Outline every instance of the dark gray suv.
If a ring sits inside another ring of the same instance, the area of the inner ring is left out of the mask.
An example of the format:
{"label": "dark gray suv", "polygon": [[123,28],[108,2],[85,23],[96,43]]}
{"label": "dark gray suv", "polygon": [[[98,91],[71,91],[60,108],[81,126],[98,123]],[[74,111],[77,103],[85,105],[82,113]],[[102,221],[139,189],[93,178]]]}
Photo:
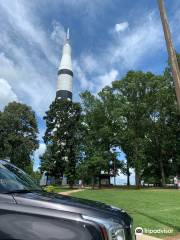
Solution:
{"label": "dark gray suv", "polygon": [[132,219],[127,213],[120,209],[98,202],[85,200],[57,194],[50,194],[42,190],[38,187],[28,175],[18,168],[6,161],[0,159],[0,239],[39,240],[120,240],[131,240],[132,238],[131,230],[132,226]]}

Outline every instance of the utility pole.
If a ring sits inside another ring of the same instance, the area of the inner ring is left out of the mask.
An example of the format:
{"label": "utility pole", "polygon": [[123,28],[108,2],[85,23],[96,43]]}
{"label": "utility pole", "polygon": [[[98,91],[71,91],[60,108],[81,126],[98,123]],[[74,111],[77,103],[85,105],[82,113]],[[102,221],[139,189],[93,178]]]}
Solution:
{"label": "utility pole", "polygon": [[165,9],[164,0],[158,0],[159,10],[164,32],[165,39],[169,57],[171,68],[173,78],[175,86],[175,90],[179,109],[180,111],[180,72],[177,60],[175,49],[174,49],[172,40],[170,30],[166,13]]}

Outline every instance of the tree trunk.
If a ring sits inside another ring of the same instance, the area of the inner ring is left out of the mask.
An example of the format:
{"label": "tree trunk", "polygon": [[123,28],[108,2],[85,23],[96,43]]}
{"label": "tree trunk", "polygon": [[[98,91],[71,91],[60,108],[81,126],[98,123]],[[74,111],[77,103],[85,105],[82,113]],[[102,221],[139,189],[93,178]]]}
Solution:
{"label": "tree trunk", "polygon": [[136,188],[139,189],[141,188],[141,180],[139,171],[138,166],[135,170],[135,178]]}
{"label": "tree trunk", "polygon": [[92,176],[92,189],[94,189],[95,185],[95,178],[96,177]]}
{"label": "tree trunk", "polygon": [[134,154],[135,152],[134,156],[135,160],[134,158],[135,162],[135,178],[136,188],[139,189],[141,188],[141,165],[138,152],[138,147],[137,138],[135,141],[135,150]]}
{"label": "tree trunk", "polygon": [[166,185],[165,176],[163,162],[161,156],[159,160],[160,165],[161,177],[161,182],[163,187],[167,186]]}
{"label": "tree trunk", "polygon": [[98,180],[99,182],[99,188],[101,188],[101,180],[100,176]]}
{"label": "tree trunk", "polygon": [[161,174],[161,183],[164,188],[166,185],[165,176],[164,169],[164,165],[163,163],[161,151],[162,151],[161,149],[161,145],[157,137],[154,139],[156,140],[157,152],[157,159],[158,161]]}
{"label": "tree trunk", "polygon": [[71,184],[69,185],[70,189],[73,189],[73,184]]}
{"label": "tree trunk", "polygon": [[71,189],[73,189],[74,181],[73,182],[70,178],[69,183],[70,190]]}
{"label": "tree trunk", "polygon": [[129,167],[127,167],[127,186],[130,186],[130,176]]}

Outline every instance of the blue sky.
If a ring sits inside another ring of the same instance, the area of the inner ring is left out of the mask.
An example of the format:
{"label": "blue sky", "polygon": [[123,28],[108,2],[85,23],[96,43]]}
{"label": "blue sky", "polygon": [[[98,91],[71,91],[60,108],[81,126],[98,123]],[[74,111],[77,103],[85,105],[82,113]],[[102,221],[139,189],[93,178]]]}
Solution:
{"label": "blue sky", "polygon": [[[110,84],[112,80],[119,79],[130,69],[138,70],[151,71],[158,74],[162,72],[166,65],[167,61],[167,54],[156,0],[138,0],[136,1],[128,0],[45,0],[41,1],[33,0],[0,0],[0,109],[2,110],[7,103],[13,100],[20,101],[32,106],[33,109],[36,113],[40,130],[40,148],[36,151],[35,158],[35,167],[38,167],[38,157],[45,149],[42,139],[45,127],[42,117],[50,104],[55,97],[56,90],[57,72],[65,36],[65,32],[68,27],[70,28],[73,61],[74,77],[73,90],[74,100],[79,101],[79,93],[87,89],[96,94],[103,86]],[[172,33],[175,46],[177,51],[180,51],[180,1],[174,0],[165,0]]]}

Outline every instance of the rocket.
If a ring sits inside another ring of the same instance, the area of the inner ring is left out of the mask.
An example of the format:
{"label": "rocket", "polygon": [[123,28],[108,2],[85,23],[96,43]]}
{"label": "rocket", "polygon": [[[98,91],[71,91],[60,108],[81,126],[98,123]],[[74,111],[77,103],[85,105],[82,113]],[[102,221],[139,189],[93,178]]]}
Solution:
{"label": "rocket", "polygon": [[69,29],[67,30],[66,39],[63,48],[61,61],[60,64],[58,71],[57,90],[56,94],[56,98],[61,99],[72,100],[72,86],[73,74],[71,56],[71,47],[69,41]]}

